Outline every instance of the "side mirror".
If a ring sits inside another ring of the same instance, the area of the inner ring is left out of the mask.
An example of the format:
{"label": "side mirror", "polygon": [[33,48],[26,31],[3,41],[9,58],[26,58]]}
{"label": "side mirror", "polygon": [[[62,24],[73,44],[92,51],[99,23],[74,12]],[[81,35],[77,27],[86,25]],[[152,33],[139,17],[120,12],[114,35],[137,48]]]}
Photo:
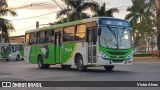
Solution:
{"label": "side mirror", "polygon": [[98,31],[98,36],[102,35],[101,34],[101,28],[99,28]]}

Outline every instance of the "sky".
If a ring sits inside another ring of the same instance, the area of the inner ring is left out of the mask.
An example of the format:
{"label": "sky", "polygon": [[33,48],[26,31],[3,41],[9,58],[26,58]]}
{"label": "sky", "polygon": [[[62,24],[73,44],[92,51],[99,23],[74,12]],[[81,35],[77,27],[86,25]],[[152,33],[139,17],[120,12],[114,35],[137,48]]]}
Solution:
{"label": "sky", "polygon": [[[13,36],[24,35],[26,30],[36,29],[36,22],[39,21],[39,25],[40,24],[42,28],[43,27],[48,25],[44,25],[52,22],[57,21],[56,16],[56,11],[57,13],[60,9],[61,10],[56,3],[52,0],[7,0],[9,8],[15,10],[17,12],[18,16],[14,17],[9,17],[11,16],[4,17],[10,20],[13,24],[15,28],[15,30],[11,32],[10,31],[10,36]],[[114,15],[116,18],[120,18],[124,19],[125,15],[129,12],[126,11],[127,6],[131,6],[132,5],[131,0],[94,0],[101,4],[105,2],[106,4],[106,9],[114,8],[114,7],[118,8],[120,12],[119,13],[115,13]],[[55,0],[62,8],[66,8],[67,6],[60,0]],[[33,19],[29,17],[34,17]],[[24,8],[19,8],[22,7]],[[40,17],[36,17],[38,16]]]}

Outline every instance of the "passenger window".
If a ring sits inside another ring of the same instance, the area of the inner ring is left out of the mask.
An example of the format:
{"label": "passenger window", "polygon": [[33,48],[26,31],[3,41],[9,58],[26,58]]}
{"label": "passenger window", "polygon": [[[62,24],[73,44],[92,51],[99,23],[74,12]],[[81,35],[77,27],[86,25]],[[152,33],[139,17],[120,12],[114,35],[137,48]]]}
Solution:
{"label": "passenger window", "polygon": [[86,26],[84,25],[78,25],[76,31],[76,38],[75,36],[76,41],[83,40],[85,39]]}
{"label": "passenger window", "polygon": [[40,43],[43,44],[44,43],[44,39],[45,35],[44,31],[41,31],[40,34]]}
{"label": "passenger window", "polygon": [[39,44],[40,44],[40,32],[38,32],[37,35],[36,43]]}
{"label": "passenger window", "polygon": [[73,26],[69,27],[68,27],[64,29],[63,35],[63,39],[64,43],[66,41],[74,41],[75,39],[75,27]]}
{"label": "passenger window", "polygon": [[36,33],[31,33],[30,40],[30,45],[36,44]]}

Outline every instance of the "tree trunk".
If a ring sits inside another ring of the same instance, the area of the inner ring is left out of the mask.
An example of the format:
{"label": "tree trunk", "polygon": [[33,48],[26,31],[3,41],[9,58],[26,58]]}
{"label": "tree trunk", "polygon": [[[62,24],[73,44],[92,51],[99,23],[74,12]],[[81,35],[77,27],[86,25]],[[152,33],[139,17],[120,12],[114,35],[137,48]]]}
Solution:
{"label": "tree trunk", "polygon": [[156,4],[156,17],[157,31],[157,46],[159,52],[160,50],[160,0],[155,0]]}

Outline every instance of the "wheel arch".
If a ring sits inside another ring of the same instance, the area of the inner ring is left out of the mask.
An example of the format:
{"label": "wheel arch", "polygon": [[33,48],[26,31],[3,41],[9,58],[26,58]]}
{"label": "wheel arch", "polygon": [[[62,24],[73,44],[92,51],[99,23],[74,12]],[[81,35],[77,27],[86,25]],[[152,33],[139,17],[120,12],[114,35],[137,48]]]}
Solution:
{"label": "wheel arch", "polygon": [[[38,62],[38,58],[41,57],[43,58],[43,54],[42,53],[38,53],[37,56],[37,64]],[[43,61],[43,60],[42,59],[42,61]]]}
{"label": "wheel arch", "polygon": [[77,57],[80,56],[83,58],[82,54],[79,52],[77,52],[74,56],[74,64],[76,64]]}

